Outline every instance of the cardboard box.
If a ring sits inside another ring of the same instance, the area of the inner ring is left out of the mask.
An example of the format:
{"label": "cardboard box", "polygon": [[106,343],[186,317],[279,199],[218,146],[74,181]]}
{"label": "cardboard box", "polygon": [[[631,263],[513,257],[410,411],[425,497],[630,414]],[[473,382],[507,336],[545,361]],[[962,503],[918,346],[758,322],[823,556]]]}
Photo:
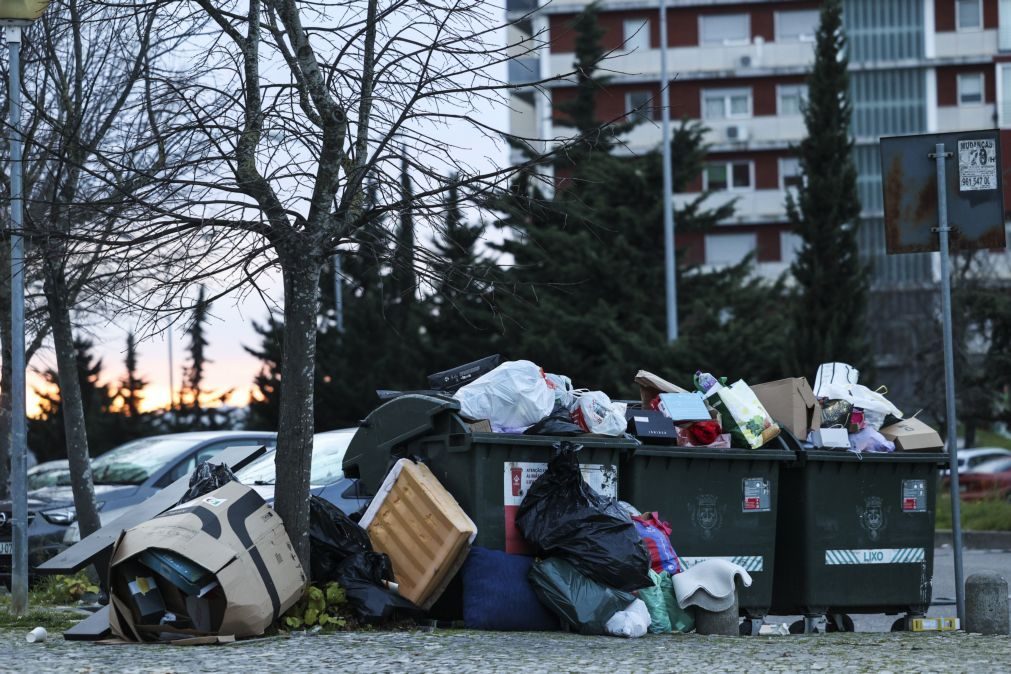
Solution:
{"label": "cardboard box", "polygon": [[644,408],[649,408],[650,404],[655,397],[661,393],[665,392],[670,393],[687,393],[688,391],[661,378],[645,370],[639,370],[635,377],[634,381],[640,386],[640,396],[642,404]]}
{"label": "cardboard box", "polygon": [[462,565],[477,534],[476,525],[426,466],[402,458],[393,466],[359,524],[367,530],[375,551],[386,553],[390,558],[400,594],[427,611],[438,598]]}
{"label": "cardboard box", "polygon": [[306,577],[279,517],[254,490],[237,482],[232,482],[204,496],[171,509],[157,517],[123,532],[115,543],[110,564],[110,630],[115,637],[130,641],[158,641],[166,626],[145,624],[132,602],[128,584],[143,570],[157,583],[166,611],[188,618],[194,603],[184,591],[141,563],[138,558],[149,549],[169,550],[212,575],[214,580],[202,590],[201,616],[193,616],[192,622],[211,627],[207,630],[176,630],[197,638],[194,644],[260,635],[303,595]]}
{"label": "cardboard box", "polygon": [[820,406],[805,377],[789,378],[751,386],[752,390],[775,421],[789,430],[794,436],[802,441],[808,437],[809,431],[818,430],[821,425],[821,415]]}
{"label": "cardboard box", "polygon": [[880,432],[886,439],[894,442],[898,451],[943,451],[944,443],[937,432],[926,424],[915,417],[911,417],[894,424],[881,428]]}

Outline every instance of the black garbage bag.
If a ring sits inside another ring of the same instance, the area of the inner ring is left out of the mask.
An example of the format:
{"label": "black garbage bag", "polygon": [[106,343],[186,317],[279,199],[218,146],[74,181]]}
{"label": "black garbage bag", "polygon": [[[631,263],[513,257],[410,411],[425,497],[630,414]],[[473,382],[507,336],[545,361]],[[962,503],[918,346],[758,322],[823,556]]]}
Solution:
{"label": "black garbage bag", "polygon": [[626,609],[636,598],[630,593],[619,591],[605,586],[579,573],[574,566],[561,558],[556,557],[537,561],[533,565],[528,577],[539,600],[562,620],[564,624],[584,635],[605,635],[605,625],[615,613]]}
{"label": "black garbage bag", "polygon": [[324,499],[314,495],[310,499],[310,578],[312,582],[323,583],[335,580],[338,566],[347,558],[359,552],[372,552],[373,548],[366,531],[344,513],[341,509]]}
{"label": "black garbage bag", "polygon": [[558,452],[549,463],[546,471],[534,482],[517,511],[516,523],[523,536],[538,549],[541,557],[562,556],[585,575],[615,589],[631,591],[652,585],[649,575],[650,557],[631,519],[615,500],[600,495],[583,480],[576,453],[580,447],[567,441],[554,445]]}
{"label": "black garbage bag", "polygon": [[223,486],[229,482],[238,480],[228,466],[224,464],[214,464],[204,461],[197,466],[190,478],[188,490],[178,502],[180,504],[188,502],[205,495]]}
{"label": "black garbage bag", "polygon": [[387,587],[384,581],[394,581],[391,562],[386,554],[369,551],[359,551],[345,559],[338,565],[334,579],[345,591],[349,603],[360,621],[367,624],[379,624],[398,619],[424,618],[424,611],[410,601]]}
{"label": "black garbage bag", "polygon": [[555,407],[551,413],[527,429],[524,434],[536,435],[569,436],[581,435],[586,432],[577,424],[572,421],[570,412],[560,403],[556,401]]}

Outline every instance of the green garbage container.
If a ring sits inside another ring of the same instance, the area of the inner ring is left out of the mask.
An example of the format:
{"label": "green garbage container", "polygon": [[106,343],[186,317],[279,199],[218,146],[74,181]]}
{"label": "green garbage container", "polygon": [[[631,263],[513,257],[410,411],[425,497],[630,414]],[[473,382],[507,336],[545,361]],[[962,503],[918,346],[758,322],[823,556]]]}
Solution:
{"label": "green garbage container", "polygon": [[777,504],[781,466],[797,458],[778,437],[761,449],[715,449],[643,445],[626,458],[618,475],[621,495],[641,511],[655,511],[672,527],[671,542],[687,568],[706,559],[722,558],[741,565],[752,576],[753,584],[738,593],[741,615],[758,620],[768,613],[771,604],[776,553]]}
{"label": "green garbage container", "polygon": [[514,526],[515,514],[530,486],[545,469],[553,453],[553,444],[568,439],[582,446],[578,456],[587,482],[602,494],[625,498],[619,491],[619,468],[622,456],[633,451],[638,443],[624,438],[584,436],[570,438],[494,433],[470,423],[459,415],[459,404],[453,398],[408,394],[385,403],[370,414],[350,444],[344,463],[345,474],[359,477],[368,491],[376,489],[396,459],[415,456],[424,458],[434,474],[477,525],[476,545],[517,554],[533,552]]}
{"label": "green garbage container", "polygon": [[904,452],[858,454],[840,450],[799,450],[797,462],[783,469],[780,479],[779,515],[773,608],[775,615],[836,616],[835,623],[844,629],[852,629],[848,613],[924,614],[930,605],[938,464],[943,461],[944,454]]}

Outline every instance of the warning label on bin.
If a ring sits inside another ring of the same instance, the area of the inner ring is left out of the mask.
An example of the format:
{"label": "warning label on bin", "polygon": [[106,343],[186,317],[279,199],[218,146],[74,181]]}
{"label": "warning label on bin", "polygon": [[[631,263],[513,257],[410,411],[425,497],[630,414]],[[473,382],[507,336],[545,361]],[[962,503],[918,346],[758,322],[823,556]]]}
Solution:
{"label": "warning label on bin", "polygon": [[959,191],[994,190],[998,189],[998,185],[996,157],[996,146],[994,138],[983,138],[985,139],[958,140]]}
{"label": "warning label on bin", "polygon": [[[533,554],[533,549],[522,537],[515,525],[516,511],[533,484],[547,469],[547,463],[527,462],[504,462],[504,482],[505,534],[506,552],[512,554]],[[581,464],[582,476],[589,486],[604,496],[617,498],[617,465]]]}

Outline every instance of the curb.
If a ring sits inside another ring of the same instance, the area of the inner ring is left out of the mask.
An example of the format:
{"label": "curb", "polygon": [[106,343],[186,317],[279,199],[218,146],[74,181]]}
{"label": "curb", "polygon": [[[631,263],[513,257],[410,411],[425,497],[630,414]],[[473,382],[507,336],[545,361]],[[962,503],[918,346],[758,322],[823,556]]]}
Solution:
{"label": "curb", "polygon": [[[963,546],[965,549],[986,550],[1011,550],[1011,531],[962,531]],[[953,537],[951,530],[936,530],[934,543],[935,547],[952,546]]]}

